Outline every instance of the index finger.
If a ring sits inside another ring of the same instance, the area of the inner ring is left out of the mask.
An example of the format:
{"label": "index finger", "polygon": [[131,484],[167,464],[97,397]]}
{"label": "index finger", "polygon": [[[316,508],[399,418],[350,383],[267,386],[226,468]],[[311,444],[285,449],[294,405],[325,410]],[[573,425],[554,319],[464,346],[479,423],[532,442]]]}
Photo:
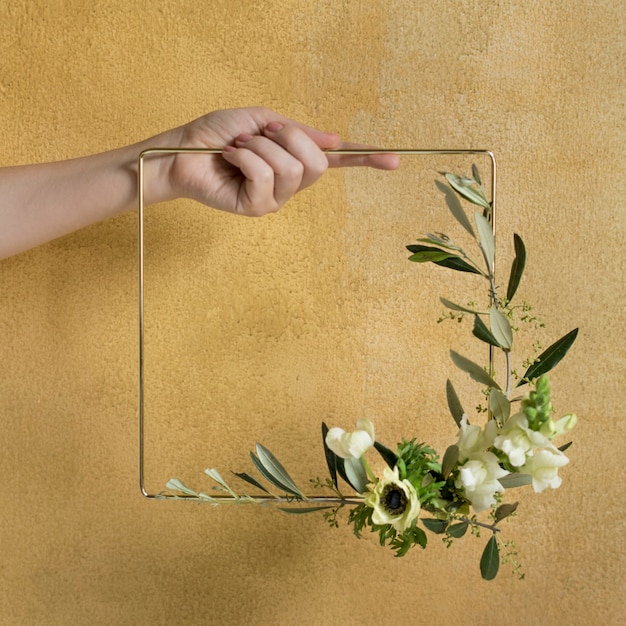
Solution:
{"label": "index finger", "polygon": [[334,150],[327,152],[327,155],[330,167],[348,167],[361,166],[370,167],[383,170],[394,170],[398,168],[400,164],[400,159],[399,155],[393,153],[376,147],[353,143],[343,142]]}

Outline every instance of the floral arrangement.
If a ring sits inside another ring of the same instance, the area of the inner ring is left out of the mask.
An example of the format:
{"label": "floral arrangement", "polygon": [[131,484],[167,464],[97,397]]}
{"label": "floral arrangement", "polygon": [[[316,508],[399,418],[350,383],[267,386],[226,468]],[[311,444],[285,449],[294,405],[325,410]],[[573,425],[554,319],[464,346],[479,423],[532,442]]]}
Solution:
{"label": "floral arrangement", "polygon": [[[513,338],[520,325],[542,326],[528,304],[512,304],[525,267],[526,251],[522,238],[514,234],[514,257],[505,294],[500,296],[494,274],[495,245],[492,224],[492,206],[485,194],[477,168],[473,166],[471,177],[442,172],[447,184],[439,183],[453,217],[475,242],[479,261],[443,233],[429,233],[408,247],[411,262],[430,263],[456,271],[477,275],[487,282],[489,309],[480,311],[474,304],[461,305],[441,297],[447,312],[444,318],[473,321],[472,334],[489,346],[489,364],[486,368],[451,350],[452,362],[481,386],[484,399],[476,411],[486,417],[480,426],[464,409],[450,380],[446,386],[447,403],[457,429],[457,441],[446,449],[441,459],[433,448],[414,439],[402,439],[394,451],[376,440],[373,422],[361,418],[352,432],[322,424],[322,442],[330,477],[311,481],[315,487],[330,489],[333,497],[307,497],[272,453],[259,443],[250,454],[253,464],[269,484],[268,488],[248,473],[234,474],[266,495],[256,497],[235,492],[215,469],[205,470],[222,494],[213,497],[189,488],[176,479],[168,481],[169,497],[188,498],[218,504],[224,502],[282,503],[281,509],[294,514],[321,511],[331,526],[338,527],[341,508],[349,507],[348,522],[358,538],[367,529],[378,534],[381,546],[389,545],[397,556],[403,556],[414,546],[427,547],[427,531],[441,535],[447,544],[467,534],[490,533],[480,561],[481,577],[491,581],[498,573],[501,549],[517,574],[522,577],[514,542],[504,542],[500,537],[502,521],[515,514],[518,503],[503,501],[508,490],[529,485],[538,493],[561,486],[559,470],[569,462],[564,452],[572,442],[557,447],[553,441],[575,426],[577,417],[570,413],[555,421],[547,373],[562,359],[575,340],[578,329],[572,330],[540,353],[521,363],[525,373],[518,375],[513,366]],[[378,453],[386,465],[379,476],[372,470],[367,455]],[[505,365],[501,382],[497,382],[494,365],[494,353],[501,353]],[[478,206],[472,224],[460,200]],[[344,496],[339,478],[358,495]]]}

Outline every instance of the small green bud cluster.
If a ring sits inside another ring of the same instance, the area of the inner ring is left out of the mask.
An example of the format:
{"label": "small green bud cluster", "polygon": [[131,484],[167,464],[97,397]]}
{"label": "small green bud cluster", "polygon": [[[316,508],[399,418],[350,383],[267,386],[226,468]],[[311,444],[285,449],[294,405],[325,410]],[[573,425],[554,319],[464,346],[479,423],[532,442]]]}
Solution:
{"label": "small green bud cluster", "polygon": [[526,395],[522,401],[521,406],[523,412],[528,420],[529,426],[532,430],[539,431],[542,425],[550,420],[553,411],[550,396],[550,388],[547,376],[543,375],[536,382],[535,390]]}

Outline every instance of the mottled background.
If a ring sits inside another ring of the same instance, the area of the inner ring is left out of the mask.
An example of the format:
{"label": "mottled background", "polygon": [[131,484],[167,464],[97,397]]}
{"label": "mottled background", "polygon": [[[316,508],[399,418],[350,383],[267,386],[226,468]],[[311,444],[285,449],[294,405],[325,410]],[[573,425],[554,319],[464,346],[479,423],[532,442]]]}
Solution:
{"label": "mottled background", "polygon": [[[533,301],[547,325],[543,345],[579,325],[579,340],[552,378],[557,410],[580,415],[562,488],[536,496],[522,491],[520,513],[504,530],[518,545],[527,579],[518,582],[507,565],[491,583],[482,582],[477,565],[484,540],[467,539],[448,549],[434,536],[426,552],[414,551],[401,561],[379,548],[373,535],[355,542],[348,527],[330,531],[319,516],[291,517],[272,511],[143,500],[137,486],[137,409],[136,214],[124,215],[0,263],[0,386],[3,498],[0,514],[0,622],[4,624],[410,624],[453,622],[472,624],[618,624],[626,611],[622,589],[625,571],[623,470],[624,410],[619,398],[624,383],[625,12],[619,0],[554,2],[342,1],[155,0],[149,3],[15,0],[0,7],[0,86],[2,165],[67,158],[131,143],[217,108],[261,104],[351,139],[391,147],[490,148],[499,158],[499,260],[506,276],[513,231],[523,234],[530,258],[519,296]],[[243,220],[182,201],[151,208],[146,222],[147,302],[147,483],[157,491],[172,474],[207,490],[202,471],[207,466],[250,471],[247,451],[260,439],[302,480],[324,472],[317,430],[322,419],[349,428],[362,414],[375,419],[380,437],[391,446],[402,435],[428,441],[441,450],[456,436],[445,406],[444,381],[452,375],[468,407],[476,403],[476,386],[455,372],[446,355],[449,347],[481,358],[468,328],[436,323],[441,294],[461,301],[473,295],[464,277],[407,263],[403,247],[428,229],[451,225],[433,181],[439,168],[469,169],[470,161],[411,158],[395,173],[333,172],[270,219]]]}

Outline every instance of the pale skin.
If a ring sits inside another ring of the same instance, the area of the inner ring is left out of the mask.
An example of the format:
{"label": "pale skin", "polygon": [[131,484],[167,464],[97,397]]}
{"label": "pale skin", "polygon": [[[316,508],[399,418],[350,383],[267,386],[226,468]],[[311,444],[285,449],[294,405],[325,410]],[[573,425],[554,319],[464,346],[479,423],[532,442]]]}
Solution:
{"label": "pale skin", "polygon": [[157,156],[146,159],[145,171],[144,202],[150,204],[181,198],[191,198],[214,208],[246,216],[260,216],[278,211],[293,195],[317,181],[329,167],[364,166],[391,171],[400,165],[397,155],[326,155],[325,150],[360,147],[342,142],[339,136],[311,128],[264,108],[247,108],[216,111],[184,125],[138,143],[107,152],[65,161],[0,168],[0,260],[89,225],[135,208],[137,204],[137,159],[142,150],[151,147],[184,147],[221,149],[222,155],[185,155]]}

